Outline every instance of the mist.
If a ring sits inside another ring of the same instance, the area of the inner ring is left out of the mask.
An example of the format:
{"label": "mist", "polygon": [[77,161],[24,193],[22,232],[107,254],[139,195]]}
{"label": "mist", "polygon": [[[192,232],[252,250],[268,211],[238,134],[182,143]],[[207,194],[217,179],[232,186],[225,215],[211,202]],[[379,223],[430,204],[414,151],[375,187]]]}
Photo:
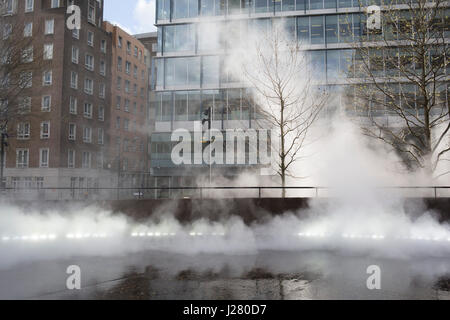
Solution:
{"label": "mist", "polygon": [[[136,222],[124,214],[113,212],[98,205],[71,205],[64,209],[49,209],[25,208],[8,201],[0,202],[0,268],[9,268],[17,264],[43,260],[54,260],[84,256],[117,256],[152,250],[194,255],[202,254],[255,255],[264,250],[301,251],[331,251],[344,255],[373,256],[400,259],[408,259],[424,257],[450,257],[450,224],[438,222],[435,212],[428,210],[421,202],[417,203],[418,216],[409,216],[405,210],[405,199],[409,196],[399,191],[387,190],[379,187],[402,186],[425,186],[437,183],[421,171],[413,172],[407,170],[396,153],[377,141],[368,139],[362,135],[357,123],[338,110],[332,117],[322,118],[310,129],[299,159],[291,169],[297,178],[291,178],[287,184],[291,186],[326,186],[332,189],[323,191],[318,198],[310,200],[308,209],[296,212],[287,212],[282,215],[249,225],[245,224],[237,212],[230,212],[224,194],[214,193],[223,214],[219,222],[203,218],[183,224],[173,216],[176,200],[170,200],[159,208],[157,213],[145,221]],[[251,51],[251,41],[240,34],[240,43],[233,37],[229,37],[234,44],[226,62],[226,69],[233,79],[242,76],[242,64],[250,61],[255,53]],[[216,176],[213,185],[243,186],[267,186],[267,178],[251,171],[234,178]],[[215,47],[218,41],[212,28],[204,40],[211,39],[210,47]],[[279,197],[279,191],[265,191],[264,197]],[[299,75],[296,86],[305,85],[302,79],[305,75]],[[288,191],[288,197],[299,196],[298,191]],[[442,176],[438,183],[445,184],[449,176]],[[255,95],[253,99],[264,105],[261,96]],[[257,30],[251,37],[260,38]],[[421,197],[430,196],[425,190]],[[248,192],[244,196],[255,197]],[[220,28],[215,32],[224,32]]]}

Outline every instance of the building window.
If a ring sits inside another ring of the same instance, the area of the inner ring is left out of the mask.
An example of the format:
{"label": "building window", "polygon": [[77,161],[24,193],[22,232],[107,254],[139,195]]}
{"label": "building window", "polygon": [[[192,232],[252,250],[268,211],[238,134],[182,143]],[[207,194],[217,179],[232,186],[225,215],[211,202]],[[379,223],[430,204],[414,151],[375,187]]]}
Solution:
{"label": "building window", "polygon": [[98,116],[98,120],[100,121],[104,121],[105,112],[105,108],[102,106],[99,107]]}
{"label": "building window", "polygon": [[121,119],[122,118],[118,117],[116,119],[116,129],[120,129],[120,125]]}
{"label": "building window", "polygon": [[10,24],[5,24],[3,27],[3,40],[7,40],[10,36],[12,33],[12,25]]}
{"label": "building window", "polygon": [[16,167],[20,169],[27,168],[29,167],[29,149],[17,149],[16,152]]}
{"label": "building window", "polygon": [[89,127],[85,127],[83,133],[83,142],[86,143],[91,143],[92,141],[92,129]]}
{"label": "building window", "polygon": [[60,6],[60,0],[51,0],[51,8],[59,8]]}
{"label": "building window", "polygon": [[22,50],[22,53],[21,58],[23,63],[29,63],[33,61],[33,46],[30,46]]}
{"label": "building window", "polygon": [[131,54],[131,44],[128,40],[127,43],[127,54]]}
{"label": "building window", "polygon": [[68,168],[75,168],[75,150],[69,149],[68,152]]}
{"label": "building window", "polygon": [[45,44],[44,47],[44,60],[52,60],[53,58],[53,44]]}
{"label": "building window", "polygon": [[41,108],[42,111],[46,111],[47,112],[51,110],[51,97],[50,95],[46,95],[42,97],[42,101]]}
{"label": "building window", "polygon": [[48,168],[49,166],[49,149],[47,148],[43,148],[45,149],[40,149],[40,168]]}
{"label": "building window", "polygon": [[95,8],[95,2],[93,0],[89,0],[88,7],[88,21],[91,23],[95,24],[96,15]]}
{"label": "building window", "polygon": [[15,11],[16,6],[15,0],[5,0],[7,1],[3,1],[2,5],[3,5],[5,9],[4,8],[5,14],[13,14]]}
{"label": "building window", "polygon": [[69,126],[69,134],[68,139],[71,141],[75,141],[76,139],[76,124],[72,123],[70,123]]}
{"label": "building window", "polygon": [[19,98],[19,113],[21,114],[25,114],[31,112],[31,106],[32,102],[31,97],[22,97],[24,98]]}
{"label": "building window", "polygon": [[131,70],[131,63],[128,61],[126,61],[126,68],[125,72],[128,74],[130,74]]}
{"label": "building window", "polygon": [[123,100],[125,101],[124,104],[124,110],[125,112],[129,112],[130,101],[127,99]]}
{"label": "building window", "polygon": [[311,16],[310,21],[311,19],[311,44],[320,44],[324,43],[324,24],[323,19],[324,21],[324,16]]}
{"label": "building window", "polygon": [[20,140],[25,140],[30,138],[30,123],[19,123],[17,126],[17,139]]}
{"label": "building window", "polygon": [[31,12],[33,12],[34,8],[34,0],[25,0],[25,11],[26,13]]}
{"label": "building window", "polygon": [[124,119],[124,129],[125,131],[129,131],[129,120],[128,119]]}
{"label": "building window", "polygon": [[85,59],[85,65],[86,69],[90,70],[91,71],[95,70],[94,69],[94,57],[92,55],[86,54]]}
{"label": "building window", "polygon": [[99,145],[103,145],[104,143],[104,130],[101,128],[99,128],[98,131],[98,143]]}
{"label": "building window", "polygon": [[130,89],[130,81],[126,80],[125,81],[125,93],[129,93]]}
{"label": "building window", "polygon": [[89,46],[93,47],[94,45],[94,33],[90,31],[88,31],[87,36],[87,42]]}
{"label": "building window", "polygon": [[48,86],[52,85],[52,70],[47,70],[49,71],[44,71],[43,76],[43,86]]}
{"label": "building window", "polygon": [[76,64],[78,64],[79,60],[79,49],[76,47],[72,47],[72,62]]}
{"label": "building window", "polygon": [[116,109],[119,110],[120,110],[121,106],[121,98],[122,97],[118,96],[116,98]]}
{"label": "building window", "polygon": [[122,46],[123,40],[121,36],[119,36],[118,39],[118,47],[121,48],[122,48]]}
{"label": "building window", "polygon": [[98,152],[97,155],[97,167],[98,169],[102,169],[104,164],[104,157],[103,152]]}
{"label": "building window", "polygon": [[105,76],[106,74],[106,62],[103,60],[101,60],[100,63],[100,75]]}
{"label": "building window", "polygon": [[100,83],[99,86],[99,97],[103,99],[105,98],[105,85],[104,83]]}
{"label": "building window", "polygon": [[33,24],[32,22],[27,22],[29,23],[25,23],[24,30],[24,37],[30,37],[32,36]]}
{"label": "building window", "polygon": [[121,84],[122,80],[121,77],[118,77],[117,80],[117,90],[120,91],[121,89]]}
{"label": "building window", "polygon": [[119,55],[117,62],[117,70],[121,72],[122,70],[122,59]]}
{"label": "building window", "polygon": [[79,31],[81,30],[77,29],[73,29],[72,33],[72,37],[76,39],[79,39]]}
{"label": "building window", "polygon": [[93,95],[94,88],[94,84],[92,79],[86,78],[85,80],[84,91],[86,94]]}
{"label": "building window", "polygon": [[85,103],[84,106],[84,117],[88,118],[92,118],[93,110],[93,105],[90,103]]}
{"label": "building window", "polygon": [[72,71],[71,74],[71,88],[76,89],[78,89],[78,74],[76,72]]}
{"label": "building window", "polygon": [[42,122],[40,126],[40,138],[43,139],[49,139],[50,137],[50,122],[46,121],[44,122]]}
{"label": "building window", "polygon": [[54,34],[54,19],[49,19],[51,20],[46,20],[45,23],[45,35],[49,35]]}
{"label": "building window", "polygon": [[32,86],[32,79],[33,73],[29,71],[27,72],[22,72],[20,73],[19,86],[21,88],[31,88]]}
{"label": "building window", "polygon": [[86,151],[85,150],[82,154],[82,168],[87,169],[91,168],[91,153]]}
{"label": "building window", "polygon": [[72,114],[76,115],[77,113],[77,98],[71,96],[70,99],[69,112]]}
{"label": "building window", "polygon": [[101,51],[101,52],[106,54],[107,44],[106,40],[102,39],[101,42],[101,47],[100,45]]}

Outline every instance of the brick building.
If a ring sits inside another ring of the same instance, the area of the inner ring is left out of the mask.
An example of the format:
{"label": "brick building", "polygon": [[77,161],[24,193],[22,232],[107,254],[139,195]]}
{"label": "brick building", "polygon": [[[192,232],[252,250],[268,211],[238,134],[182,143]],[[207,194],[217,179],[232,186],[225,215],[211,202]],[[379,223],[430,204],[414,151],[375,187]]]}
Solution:
{"label": "brick building", "polygon": [[[1,17],[3,25],[24,20],[27,36],[33,37],[34,60],[42,59],[42,68],[37,72],[33,72],[31,84],[20,93],[19,100],[28,105],[28,111],[24,116],[8,123],[9,144],[6,148],[5,174],[7,187],[19,189],[32,188],[55,188],[59,187],[72,188],[66,191],[46,190],[38,194],[40,198],[44,192],[47,199],[96,197],[97,192],[77,189],[101,186],[109,186],[113,180],[107,166],[109,136],[111,86],[109,81],[111,77],[111,35],[102,29],[103,19],[103,0],[70,1],[56,0],[28,1],[6,0],[11,9]],[[81,29],[69,30],[66,26],[67,4],[77,4],[81,10]]]}
{"label": "brick building", "polygon": [[148,132],[147,114],[148,106],[149,70],[149,52],[141,42],[120,28],[108,22],[104,22],[103,26],[106,31],[111,34],[112,42],[112,50],[110,70],[111,76],[111,120],[109,124],[110,143],[109,148],[109,166],[121,177],[117,184],[122,187],[129,187],[142,186],[146,184],[145,180],[148,170],[147,158]]}

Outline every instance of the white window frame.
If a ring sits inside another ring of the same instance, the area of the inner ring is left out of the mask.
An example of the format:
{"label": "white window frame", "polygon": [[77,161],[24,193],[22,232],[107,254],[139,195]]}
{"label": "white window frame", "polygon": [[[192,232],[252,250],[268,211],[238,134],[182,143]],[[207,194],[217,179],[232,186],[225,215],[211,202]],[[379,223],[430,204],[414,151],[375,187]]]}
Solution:
{"label": "white window frame", "polygon": [[17,124],[17,140],[29,140],[31,136],[31,126],[29,122],[21,122]]}
{"label": "white window frame", "polygon": [[46,60],[52,60],[53,58],[53,47],[54,49],[53,43],[47,43],[49,44],[44,44],[44,55],[43,59]]}
{"label": "white window frame", "polygon": [[93,95],[94,91],[94,82],[93,80],[89,78],[85,78],[84,85],[84,91],[86,94]]}
{"label": "white window frame", "polygon": [[25,13],[33,12],[34,10],[34,0],[25,0]]}
{"label": "white window frame", "polygon": [[[47,70],[43,72],[43,86],[51,86],[52,84],[53,77],[52,76],[52,70]],[[47,81],[46,77],[48,76],[49,74],[49,80]]]}
{"label": "white window frame", "polygon": [[85,118],[87,118],[92,119],[93,115],[93,104],[88,102],[86,102],[84,103],[83,114]]}
{"label": "white window frame", "polygon": [[[28,168],[29,166],[29,149],[25,148],[20,148],[16,149],[16,168],[21,169]],[[23,153],[20,158],[19,155],[20,153]],[[21,161],[18,160],[20,159]]]}
{"label": "white window frame", "polygon": [[[51,139],[50,138],[51,130],[50,125],[50,121],[43,121],[45,122],[41,122],[40,127],[40,139],[45,140]],[[44,127],[47,126],[47,132],[44,132]]]}
{"label": "white window frame", "polygon": [[77,114],[77,104],[78,100],[77,97],[70,96],[69,101],[69,113],[75,115]]}
{"label": "white window frame", "polygon": [[[83,151],[82,156],[82,168],[85,169],[90,169],[91,167],[91,163],[92,157],[90,152],[88,151]],[[86,156],[87,158],[87,159],[85,158]],[[85,161],[86,160],[88,161]]]}
{"label": "white window frame", "polygon": [[[76,89],[78,89],[78,73],[74,71],[71,71],[71,77],[70,82],[71,88]],[[74,80],[74,75],[75,77],[75,83]]]}
{"label": "white window frame", "polygon": [[69,123],[69,127],[68,138],[69,141],[76,141],[77,129],[77,127],[75,123]]}
{"label": "white window frame", "polygon": [[85,57],[85,67],[87,70],[94,71],[95,61],[95,60],[94,56],[90,54],[86,54]]}
{"label": "white window frame", "polygon": [[45,22],[45,35],[50,35],[54,34],[54,19],[46,19]]}
{"label": "white window frame", "polygon": [[78,64],[79,62],[79,48],[75,46],[72,46],[72,63]]}
{"label": "white window frame", "polygon": [[[76,164],[76,151],[72,149],[69,149],[68,152],[68,168],[72,169],[75,168]],[[71,156],[72,158],[72,163],[71,160]]]}
{"label": "white window frame", "polygon": [[[42,168],[49,168],[49,156],[50,156],[49,152],[49,148],[42,148],[40,149],[39,150],[39,167]],[[44,162],[43,156],[43,152],[46,151],[46,162]]]}
{"label": "white window frame", "polygon": [[99,106],[98,116],[98,120],[103,122],[105,118],[105,110],[104,106]]}
{"label": "white window frame", "polygon": [[24,26],[24,32],[23,36],[26,37],[32,37],[33,35],[33,22],[26,22]]}
{"label": "white window frame", "polygon": [[[88,30],[87,33],[87,42],[88,46],[93,47],[94,45],[94,32]],[[92,39],[90,42],[90,37],[92,34]]]}
{"label": "white window frame", "polygon": [[[50,95],[44,95],[43,97],[42,95],[41,107],[41,111],[43,111],[47,112],[51,111],[52,100],[52,96]],[[45,105],[46,98],[48,98],[48,106]]]}
{"label": "white window frame", "polygon": [[90,127],[84,127],[83,130],[83,142],[86,143],[92,143],[92,128]]}
{"label": "white window frame", "polygon": [[61,4],[60,1],[61,0],[51,0],[51,8],[59,8]]}
{"label": "white window frame", "polygon": [[99,145],[103,145],[104,143],[104,132],[103,128],[98,128],[98,143]]}

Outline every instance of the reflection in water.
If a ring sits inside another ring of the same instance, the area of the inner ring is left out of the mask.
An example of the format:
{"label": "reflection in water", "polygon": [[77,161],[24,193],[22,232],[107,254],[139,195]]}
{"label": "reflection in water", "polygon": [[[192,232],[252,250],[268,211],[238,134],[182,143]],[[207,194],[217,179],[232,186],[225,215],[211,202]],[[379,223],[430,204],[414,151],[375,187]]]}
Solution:
{"label": "reflection in water", "polygon": [[[152,251],[131,254],[118,257],[78,258],[64,261],[35,263],[0,272],[0,298],[87,299],[293,299],[436,299],[443,296],[438,293],[449,289],[450,259],[401,260],[358,256],[339,255],[329,252],[297,252],[263,251],[256,255],[235,256],[218,254],[184,255]],[[80,265],[82,272],[82,290],[76,293],[65,290],[66,267],[72,264]],[[369,265],[378,265],[382,270],[381,290],[368,291],[366,284],[368,276],[366,270]]]}

